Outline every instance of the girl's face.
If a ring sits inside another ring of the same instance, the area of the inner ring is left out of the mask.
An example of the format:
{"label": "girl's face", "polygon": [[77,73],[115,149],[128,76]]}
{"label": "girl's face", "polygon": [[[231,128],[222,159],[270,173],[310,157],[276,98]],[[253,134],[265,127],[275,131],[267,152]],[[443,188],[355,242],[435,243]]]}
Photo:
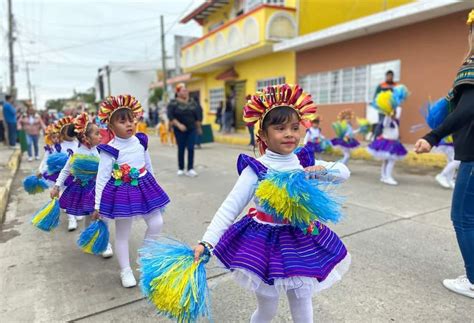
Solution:
{"label": "girl's face", "polygon": [[49,136],[52,143],[55,144],[59,144],[60,142],[60,137],[58,133],[54,133]]}
{"label": "girl's face", "polygon": [[312,127],[315,128],[319,128],[319,122],[312,122]]}
{"label": "girl's face", "polygon": [[123,139],[127,139],[133,136],[135,131],[135,124],[134,120],[133,120],[128,117],[123,117],[125,118],[114,118],[110,124],[110,128],[116,136]]}
{"label": "girl's face", "polygon": [[299,143],[300,139],[300,121],[297,116],[293,115],[286,123],[270,125],[265,131],[260,130],[260,137],[271,151],[278,153],[282,155],[287,155],[293,152],[297,147]]}
{"label": "girl's face", "polygon": [[91,124],[90,127],[90,129],[88,129],[88,133],[86,137],[86,140],[88,144],[92,147],[96,146],[99,144],[100,144],[102,138],[101,137],[99,129],[97,125],[93,124]]}

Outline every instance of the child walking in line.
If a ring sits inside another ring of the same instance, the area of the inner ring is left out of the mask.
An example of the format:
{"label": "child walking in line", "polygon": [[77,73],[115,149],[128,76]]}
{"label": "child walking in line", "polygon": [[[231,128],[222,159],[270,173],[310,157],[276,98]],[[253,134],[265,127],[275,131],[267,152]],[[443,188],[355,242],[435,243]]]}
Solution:
{"label": "child walking in line", "polygon": [[331,140],[333,146],[338,146],[342,149],[343,153],[343,157],[341,160],[342,163],[347,164],[350,158],[350,152],[354,149],[360,145],[359,141],[354,138],[355,132],[352,127],[352,121],[354,117],[353,111],[349,109],[341,111],[338,115],[338,121],[332,125],[336,133],[337,137]]}
{"label": "child walking in line", "polygon": [[[75,133],[80,144],[74,155],[70,156],[66,164],[59,175],[55,185],[51,191],[51,198],[58,197],[60,190],[67,178],[72,176],[73,180],[64,190],[59,200],[60,207],[66,210],[67,217],[75,222],[75,216],[85,216],[85,228],[87,228],[91,222],[91,215],[94,210],[95,185],[98,167],[99,155],[96,147],[100,142],[101,139],[98,126],[90,122],[87,113],[83,113],[75,119]],[[105,258],[110,258],[113,254],[110,242],[107,248],[102,255]],[[76,221],[74,228],[78,226]],[[68,228],[72,230],[73,226]]]}
{"label": "child walking in line", "polygon": [[320,127],[320,123],[322,118],[318,114],[311,122],[311,127],[307,128],[306,134],[304,138],[304,145],[309,147],[313,150],[316,155],[318,155],[325,151],[328,151],[332,145],[331,145],[330,141],[326,139],[323,135]]}
{"label": "child walking in line", "polygon": [[[228,269],[232,271],[238,282],[255,293],[257,306],[249,321],[254,323],[271,322],[277,312],[278,300],[281,294],[286,294],[294,322],[303,323],[313,322],[312,295],[333,285],[349,269],[350,257],[341,239],[322,222],[337,222],[340,217],[340,204],[323,190],[324,183],[341,183],[349,178],[349,170],[344,164],[315,161],[312,149],[306,146],[296,151],[300,140],[300,123],[302,119],[313,119],[317,110],[310,97],[297,85],[283,85],[271,86],[250,99],[244,109],[244,121],[250,125],[259,122],[260,128],[257,137],[257,143],[262,156],[256,159],[243,154],[238,157],[237,168],[240,175],[234,187],[217,212],[198,246],[194,247],[196,262],[204,252],[211,252]],[[234,221],[253,198],[256,206],[248,211],[247,215],[235,223]]]}
{"label": "child walking in line", "polygon": [[169,127],[166,123],[164,119],[161,119],[159,124],[157,126],[157,134],[158,134],[160,138],[160,142],[163,144],[169,144],[171,145],[170,139]]}
{"label": "child walking in line", "polygon": [[48,172],[48,159],[52,154],[61,152],[61,143],[59,131],[56,124],[54,123],[48,126],[45,131],[45,144],[44,149],[45,153],[41,162],[38,169],[38,176],[42,176],[51,186],[54,185],[59,174],[59,172]]}
{"label": "child walking in line", "polygon": [[115,220],[115,251],[121,271],[120,275],[123,288],[136,286],[136,280],[130,266],[129,247],[129,241],[133,218],[142,217],[147,225],[145,239],[152,239],[157,237],[163,226],[162,210],[169,202],[169,198],[155,180],[148,148],[148,136],[142,133],[135,133],[135,120],[142,115],[142,108],[140,102],[130,95],[124,95],[115,97],[108,97],[100,106],[99,116],[102,122],[108,125],[110,131],[114,133],[114,138],[107,144],[98,145],[100,159],[95,192],[95,210],[92,219],[102,218]]}

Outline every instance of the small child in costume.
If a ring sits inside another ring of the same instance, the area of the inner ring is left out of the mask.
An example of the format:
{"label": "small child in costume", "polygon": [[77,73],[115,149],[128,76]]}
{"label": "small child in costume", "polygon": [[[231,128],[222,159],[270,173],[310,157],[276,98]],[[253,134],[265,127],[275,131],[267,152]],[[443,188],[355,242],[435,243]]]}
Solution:
{"label": "small child in costume", "polygon": [[313,150],[315,154],[319,154],[323,152],[328,150],[331,146],[330,141],[323,136],[320,127],[321,116],[317,115],[314,120],[311,121],[311,126],[307,129],[306,134],[304,138],[304,145],[307,146]]}
{"label": "small child in costume", "polygon": [[64,117],[57,121],[57,126],[59,129],[61,140],[61,151],[65,152],[71,157],[78,148],[78,142],[75,133],[74,118],[69,116],[66,117]]}
{"label": "small child in costume", "polygon": [[342,149],[343,157],[340,162],[347,164],[350,158],[350,152],[355,148],[359,146],[360,144],[358,140],[353,137],[357,132],[353,130],[352,125],[352,119],[354,118],[354,114],[352,110],[347,109],[340,112],[337,117],[338,121],[333,124],[333,128],[336,133],[336,137],[331,140],[333,146],[338,146]]}
{"label": "small child in costume", "polygon": [[50,185],[54,185],[59,174],[59,172],[51,173],[48,172],[48,166],[47,161],[50,156],[55,153],[60,153],[62,149],[60,139],[59,129],[58,129],[56,124],[51,124],[47,126],[45,133],[45,145],[44,147],[45,153],[41,162],[38,169],[39,174],[46,180],[47,180]]}
{"label": "small child in costume", "polygon": [[169,198],[155,180],[148,148],[148,136],[142,133],[135,133],[135,121],[143,112],[140,102],[130,95],[124,95],[115,97],[109,97],[100,104],[99,117],[103,123],[108,124],[109,130],[113,132],[114,138],[107,144],[100,144],[98,148],[100,155],[100,159],[95,192],[95,211],[93,217],[95,219],[100,217],[115,220],[115,251],[121,270],[121,280],[123,287],[132,287],[137,284],[130,265],[129,248],[129,239],[132,226],[133,218],[142,217],[147,224],[146,239],[156,238],[163,226],[162,210],[169,202]]}
{"label": "small child in costume", "polygon": [[[198,246],[194,247],[195,261],[205,252],[213,253],[224,266],[233,272],[237,281],[255,293],[258,307],[251,317],[250,322],[270,322],[277,313],[279,295],[287,294],[294,322],[313,322],[312,295],[331,286],[347,271],[350,264],[350,256],[341,240],[326,226],[319,221],[337,221],[340,217],[340,204],[319,188],[321,183],[341,183],[349,177],[349,171],[344,164],[315,161],[311,148],[303,147],[295,154],[300,138],[300,120],[315,118],[316,108],[311,99],[299,86],[283,84],[267,88],[250,99],[244,109],[244,121],[249,124],[260,123],[257,139],[260,152],[264,155],[257,159],[241,154],[236,165],[240,175],[234,187],[217,212]],[[253,198],[256,206],[237,222],[233,222]]]}
{"label": "small child in costume", "polygon": [[160,142],[163,144],[168,144],[170,139],[169,136],[169,128],[164,119],[161,119],[159,124],[158,124],[156,128],[157,130],[157,134],[158,134],[160,138]]}
{"label": "small child in costume", "polygon": [[[51,191],[51,198],[57,198],[64,183],[67,179],[72,177],[72,182],[66,186],[59,200],[60,207],[65,210],[68,217],[69,224],[68,229],[71,231],[77,228],[76,216],[85,216],[85,229],[91,224],[91,215],[94,211],[95,199],[95,185],[98,167],[99,155],[96,147],[100,142],[101,139],[98,126],[91,122],[87,113],[83,113],[74,119],[74,130],[80,144],[73,155],[70,156],[66,164],[59,175],[55,185]],[[102,255],[105,258],[110,258],[113,254],[110,243]]]}
{"label": "small child in costume", "polygon": [[144,119],[145,118],[141,117],[140,118],[137,123],[136,132],[138,133],[142,133],[146,134],[147,132],[147,124]]}
{"label": "small child in costume", "polygon": [[400,105],[405,100],[408,95],[408,91],[404,85],[398,85],[393,88],[393,91],[388,91],[380,92],[375,99],[375,106],[379,111],[385,115],[382,124],[382,134],[372,142],[367,148],[368,152],[376,159],[382,160],[381,173],[380,181],[385,184],[390,185],[398,185],[398,182],[394,179],[392,174],[396,161],[402,159],[406,156],[407,151],[400,141],[399,128],[402,109]]}

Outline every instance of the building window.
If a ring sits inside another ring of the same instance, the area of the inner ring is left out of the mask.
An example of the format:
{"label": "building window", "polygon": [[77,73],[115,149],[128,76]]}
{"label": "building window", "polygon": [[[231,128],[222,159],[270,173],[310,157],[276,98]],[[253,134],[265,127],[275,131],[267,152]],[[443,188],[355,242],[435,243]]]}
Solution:
{"label": "building window", "polygon": [[215,88],[209,90],[209,98],[210,112],[212,113],[216,113],[218,108],[222,105],[224,104],[225,96],[224,88]]}
{"label": "building window", "polygon": [[299,82],[305,91],[309,92],[313,97],[313,101],[317,104],[333,104],[370,102],[374,95],[377,86],[384,81],[386,71],[390,70],[394,71],[395,76],[394,80],[399,82],[400,76],[401,64],[400,60],[394,60],[380,63],[347,68],[325,72],[317,73],[300,77]]}
{"label": "building window", "polygon": [[285,77],[278,77],[274,78],[265,79],[261,80],[257,80],[257,84],[256,85],[257,91],[260,91],[269,86],[279,85],[280,84],[284,84],[285,82]]}
{"label": "building window", "polygon": [[246,12],[247,12],[255,8],[260,5],[265,4],[273,5],[278,6],[284,6],[285,4],[285,0],[246,0],[245,2],[245,6]]}

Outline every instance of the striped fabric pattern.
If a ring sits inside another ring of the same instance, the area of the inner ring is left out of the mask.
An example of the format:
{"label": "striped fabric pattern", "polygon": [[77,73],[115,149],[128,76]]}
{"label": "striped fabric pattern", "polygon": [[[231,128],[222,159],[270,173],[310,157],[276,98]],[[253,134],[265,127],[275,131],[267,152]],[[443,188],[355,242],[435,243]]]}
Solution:
{"label": "striped fabric pattern", "polygon": [[71,183],[67,185],[59,200],[60,207],[65,210],[67,214],[78,216],[89,215],[94,211],[95,195],[95,181],[90,181],[86,186],[82,186],[79,182],[72,179]]}
{"label": "striped fabric pattern", "polygon": [[230,270],[243,269],[255,274],[266,284],[273,285],[275,279],[294,277],[306,277],[315,278],[320,282],[325,280],[331,272],[347,255],[347,251],[344,245],[337,235],[324,225],[319,225],[321,229],[318,235],[305,234],[300,230],[289,225],[274,226],[257,222],[247,215],[228,229],[214,249],[214,253],[221,262]]}
{"label": "striped fabric pattern", "polygon": [[146,215],[157,209],[164,208],[170,201],[168,196],[158,184],[151,174],[148,172],[138,179],[138,186],[133,186],[128,183],[124,183],[119,186],[114,185],[115,179],[111,177],[104,188],[101,199],[100,208],[100,215],[113,219],[118,218],[127,218],[139,215]]}

